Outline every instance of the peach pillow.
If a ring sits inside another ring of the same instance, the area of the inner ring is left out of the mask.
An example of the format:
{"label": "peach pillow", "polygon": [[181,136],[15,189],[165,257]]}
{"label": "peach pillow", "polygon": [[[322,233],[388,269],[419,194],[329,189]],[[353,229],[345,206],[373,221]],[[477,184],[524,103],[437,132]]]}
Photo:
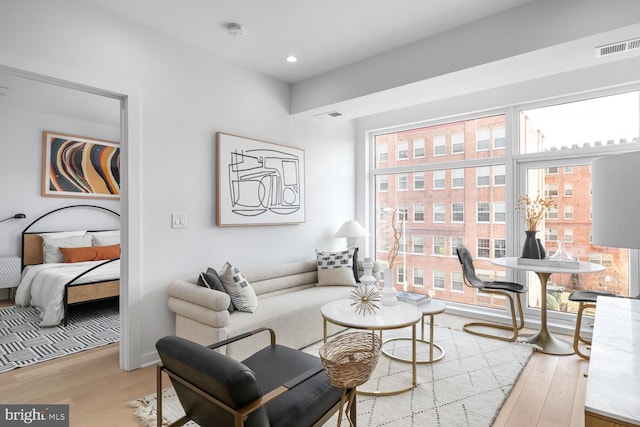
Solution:
{"label": "peach pillow", "polygon": [[79,247],[73,248],[66,248],[60,247],[59,249],[63,255],[65,263],[72,263],[86,261],[108,260],[120,257],[120,244],[114,244],[116,245],[102,246]]}

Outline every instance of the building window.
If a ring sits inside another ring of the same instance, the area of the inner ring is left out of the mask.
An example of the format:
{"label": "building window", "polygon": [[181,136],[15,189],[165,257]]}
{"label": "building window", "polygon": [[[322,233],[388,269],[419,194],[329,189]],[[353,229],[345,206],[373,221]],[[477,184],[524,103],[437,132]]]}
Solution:
{"label": "building window", "polygon": [[441,236],[434,236],[433,239],[433,254],[436,255],[445,255],[445,238]]}
{"label": "building window", "polygon": [[424,172],[415,172],[413,173],[414,179],[414,190],[424,190],[425,188],[425,183]]}
{"label": "building window", "polygon": [[476,133],[476,151],[486,151],[490,149],[490,133],[489,129],[479,129]]}
{"label": "building window", "polygon": [[558,219],[558,211],[557,206],[552,206],[547,210],[545,214],[545,218],[551,220]]}
{"label": "building window", "polygon": [[445,272],[442,270],[434,270],[433,275],[433,288],[438,289],[445,289]]}
{"label": "building window", "polygon": [[564,196],[567,197],[573,196],[573,183],[565,183],[564,186]]}
{"label": "building window", "polygon": [[572,242],[574,241],[573,236],[573,229],[567,228],[563,230],[564,237],[564,241],[567,242]]}
{"label": "building window", "polygon": [[378,191],[381,192],[387,192],[388,190],[388,175],[380,175],[378,178]]}
{"label": "building window", "polygon": [[452,248],[451,255],[453,256],[457,256],[457,253],[456,248],[464,245],[464,239],[460,237],[452,237],[451,240],[451,250]]}
{"label": "building window", "polygon": [[417,223],[423,223],[424,221],[424,204],[414,204],[413,207],[414,214],[413,217],[413,221]]}
{"label": "building window", "polygon": [[565,206],[564,209],[564,219],[567,220],[573,220],[573,206]]}
{"label": "building window", "polygon": [[556,167],[549,167],[546,169],[546,173],[549,175],[557,175],[558,173],[558,168]]}
{"label": "building window", "polygon": [[551,242],[559,241],[558,240],[558,231],[557,229],[549,228],[546,231],[545,236],[545,240]]}
{"label": "building window", "polygon": [[495,165],[497,166],[493,166],[494,182],[494,186],[504,186],[506,183],[506,169],[505,165]]}
{"label": "building window", "polygon": [[464,148],[465,142],[464,137],[464,133],[455,133],[451,135],[452,150],[452,154],[455,154],[464,153]]}
{"label": "building window", "polygon": [[408,174],[404,173],[402,173],[397,175],[398,177],[398,191],[407,191],[408,189]]}
{"label": "building window", "polygon": [[462,272],[458,271],[453,271],[451,274],[451,290],[453,291],[460,292],[464,292],[464,287],[463,276]]}
{"label": "building window", "polygon": [[436,223],[444,223],[445,221],[445,203],[439,202],[435,203],[433,203],[433,222]]}
{"label": "building window", "polygon": [[490,222],[490,206],[489,202],[478,202],[477,205],[477,222],[480,223],[486,223]]}
{"label": "building window", "polygon": [[557,183],[550,183],[545,185],[545,196],[548,197],[558,197],[558,187]]}
{"label": "building window", "polygon": [[463,223],[464,221],[464,203],[462,202],[456,202],[452,203],[452,222],[457,223]]}
{"label": "building window", "polygon": [[482,238],[478,238],[477,241],[477,257],[480,258],[489,258],[490,256],[490,239]]}
{"label": "building window", "polygon": [[506,203],[504,202],[494,202],[493,204],[494,216],[494,222],[497,223],[506,223]]}
{"label": "building window", "polygon": [[451,170],[452,182],[452,188],[464,188],[464,169],[453,169]]}
{"label": "building window", "polygon": [[506,137],[505,128],[503,127],[498,127],[493,129],[493,143],[494,149],[499,149],[506,148]]}
{"label": "building window", "polygon": [[400,160],[406,160],[409,158],[408,141],[401,141],[398,143],[397,150],[397,159]]}
{"label": "building window", "polygon": [[425,156],[425,139],[423,138],[413,139],[413,144],[414,158],[424,158]]}
{"label": "building window", "polygon": [[433,172],[433,188],[436,189],[445,189],[446,183],[446,171],[444,170],[437,170]]}
{"label": "building window", "polygon": [[422,236],[418,236],[414,235],[413,240],[413,253],[423,254],[424,252],[424,237]]}
{"label": "building window", "polygon": [[572,174],[573,172],[573,166],[565,166],[564,169],[564,173],[567,174]]}
{"label": "building window", "polygon": [[477,186],[480,187],[488,187],[490,184],[490,167],[486,166],[487,167],[478,167],[476,168]]}
{"label": "building window", "polygon": [[378,161],[381,162],[387,162],[388,160],[388,145],[386,144],[379,144],[378,146],[377,144],[378,157]]}
{"label": "building window", "polygon": [[424,286],[424,269],[419,267],[415,267],[413,270],[413,286],[425,287]]}
{"label": "building window", "polygon": [[505,257],[506,255],[506,240],[504,239],[494,239],[494,258],[498,258]]}
{"label": "building window", "polygon": [[404,284],[406,279],[405,278],[405,267],[403,266],[398,266],[398,270],[397,279],[398,283]]}
{"label": "building window", "polygon": [[442,156],[446,155],[446,137],[443,135],[439,135],[434,137],[433,141],[434,149],[434,156]]}

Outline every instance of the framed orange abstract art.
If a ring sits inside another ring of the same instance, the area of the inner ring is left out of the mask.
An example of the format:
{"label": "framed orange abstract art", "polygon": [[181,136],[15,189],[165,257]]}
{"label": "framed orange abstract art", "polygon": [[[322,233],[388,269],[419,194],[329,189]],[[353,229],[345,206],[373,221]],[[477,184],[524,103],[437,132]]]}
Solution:
{"label": "framed orange abstract art", "polygon": [[120,198],[120,147],[118,143],[45,131],[43,135],[43,173],[42,196],[48,196],[116,199]]}

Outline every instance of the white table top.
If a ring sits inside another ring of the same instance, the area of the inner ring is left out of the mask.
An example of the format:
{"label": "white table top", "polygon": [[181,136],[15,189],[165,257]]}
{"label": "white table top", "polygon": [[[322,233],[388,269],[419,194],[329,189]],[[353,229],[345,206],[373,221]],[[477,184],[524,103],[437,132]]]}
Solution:
{"label": "white table top", "polygon": [[354,307],[351,305],[352,299],[341,299],[325,304],[321,309],[322,316],[327,320],[338,325],[360,329],[375,330],[394,329],[414,325],[422,319],[422,311],[418,310],[417,306],[409,303],[401,302],[393,306],[387,306],[381,305],[374,314],[368,314],[364,316],[356,312]]}
{"label": "white table top", "polygon": [[423,303],[417,305],[417,309],[424,315],[435,314],[443,313],[446,309],[446,305],[441,301],[430,298],[429,300]]}
{"label": "white table top", "polygon": [[640,422],[640,378],[640,339],[640,300],[608,297],[599,297],[597,301],[591,356],[589,364],[587,386],[585,397],[585,411],[624,421],[636,425]]}
{"label": "white table top", "polygon": [[537,272],[548,273],[563,273],[567,274],[578,273],[592,273],[601,271],[605,269],[603,265],[588,262],[580,261],[577,268],[559,267],[553,264],[553,261],[549,261],[544,265],[540,265],[518,264],[518,257],[503,257],[501,258],[497,258],[490,260],[493,264],[507,268]]}

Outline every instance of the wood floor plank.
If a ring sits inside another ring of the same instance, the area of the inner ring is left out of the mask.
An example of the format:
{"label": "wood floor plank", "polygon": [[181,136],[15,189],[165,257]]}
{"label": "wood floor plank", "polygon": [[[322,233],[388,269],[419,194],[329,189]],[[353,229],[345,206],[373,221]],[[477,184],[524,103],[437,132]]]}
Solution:
{"label": "wood floor plank", "polygon": [[581,366],[580,359],[572,356],[567,356],[563,357],[558,357],[558,363],[555,371],[552,380],[540,417],[540,424],[551,427],[565,427],[570,425],[573,409],[573,399],[575,395],[577,386],[577,380]]}

